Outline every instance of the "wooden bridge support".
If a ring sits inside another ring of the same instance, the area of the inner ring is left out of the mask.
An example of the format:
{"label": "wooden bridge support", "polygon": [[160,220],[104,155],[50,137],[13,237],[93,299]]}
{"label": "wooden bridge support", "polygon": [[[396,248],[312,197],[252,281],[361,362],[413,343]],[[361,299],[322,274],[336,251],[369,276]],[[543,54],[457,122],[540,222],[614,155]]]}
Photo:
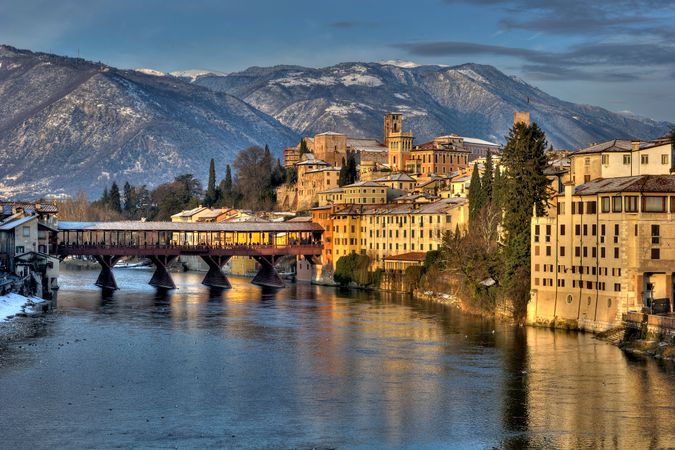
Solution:
{"label": "wooden bridge support", "polygon": [[279,276],[275,268],[275,256],[254,256],[255,260],[261,265],[260,269],[252,281],[252,284],[269,287],[278,288],[286,287],[283,281]]}
{"label": "wooden bridge support", "polygon": [[118,288],[112,269],[115,264],[122,256],[96,255],[95,258],[101,267],[101,271],[95,283],[95,285],[104,289],[117,290]]}
{"label": "wooden bridge support", "polygon": [[170,256],[157,255],[159,256],[151,256],[148,258],[152,261],[156,268],[154,273],[149,283],[151,285],[158,288],[167,289],[175,289],[176,287],[167,269],[167,266],[178,257],[174,255]]}
{"label": "wooden bridge support", "polygon": [[222,256],[200,255],[209,268],[207,273],[202,282],[206,286],[223,289],[229,289],[232,287],[224,272],[223,274],[222,268],[231,257],[229,256]]}

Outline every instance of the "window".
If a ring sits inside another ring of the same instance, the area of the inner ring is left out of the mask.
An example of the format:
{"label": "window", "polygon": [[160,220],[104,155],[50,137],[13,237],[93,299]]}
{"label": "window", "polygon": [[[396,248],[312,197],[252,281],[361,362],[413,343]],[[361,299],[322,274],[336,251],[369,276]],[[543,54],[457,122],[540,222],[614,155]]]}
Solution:
{"label": "window", "polygon": [[22,233],[23,237],[30,237],[30,226],[23,226],[22,229]]}
{"label": "window", "polygon": [[649,163],[649,155],[641,155],[641,164],[645,165]]}
{"label": "window", "polygon": [[17,246],[16,249],[16,254],[23,254],[25,251],[23,246]]}
{"label": "window", "polygon": [[609,163],[609,155],[607,154],[603,154],[602,157],[602,165],[608,165]]}
{"label": "window", "polygon": [[616,292],[620,292],[621,290],[621,284],[619,283],[615,283],[614,286],[614,291]]}
{"label": "window", "polygon": [[612,207],[613,212],[621,212],[622,210],[622,201],[620,196],[613,196],[612,199],[613,206]]}
{"label": "window", "polygon": [[650,196],[642,198],[642,212],[666,212],[666,203],[667,197],[663,196]]}
{"label": "window", "polygon": [[560,226],[560,235],[563,236],[565,235],[565,226],[566,225],[562,224]]}
{"label": "window", "polygon": [[617,259],[619,258],[619,249],[620,248],[616,247],[614,249],[614,258]]}
{"label": "window", "polygon": [[652,224],[651,227],[652,244],[659,244],[660,242],[660,225],[656,224]]}
{"label": "window", "polygon": [[587,202],[586,209],[586,214],[596,214],[597,212],[597,202],[595,201],[589,201],[591,202]]}
{"label": "window", "polygon": [[625,212],[638,212],[638,197],[636,196],[627,196],[625,197],[624,198],[624,208]]}
{"label": "window", "polygon": [[602,213],[609,213],[610,211],[610,197],[602,197],[601,202],[601,209]]}
{"label": "window", "polygon": [[551,246],[546,246],[546,256],[551,256]]}
{"label": "window", "polygon": [[662,154],[661,157],[661,164],[664,165],[668,165],[669,163],[669,158],[667,154]]}
{"label": "window", "polygon": [[631,155],[623,155],[623,164],[626,165],[630,165],[631,163]]}
{"label": "window", "polygon": [[601,258],[605,258],[605,247],[601,247],[600,250],[600,254]]}
{"label": "window", "polygon": [[565,256],[565,248],[566,247],[562,246],[560,248],[560,256],[563,257]]}

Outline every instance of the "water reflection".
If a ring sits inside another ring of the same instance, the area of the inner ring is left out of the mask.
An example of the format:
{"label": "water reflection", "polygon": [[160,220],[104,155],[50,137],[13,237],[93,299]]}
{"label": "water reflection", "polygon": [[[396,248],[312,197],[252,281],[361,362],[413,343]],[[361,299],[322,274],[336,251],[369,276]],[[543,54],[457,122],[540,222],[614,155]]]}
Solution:
{"label": "water reflection", "polygon": [[[201,274],[175,274],[178,290],[162,293],[147,285],[150,272],[128,270],[115,273],[122,289],[106,297],[92,286],[96,273],[65,274],[53,322],[28,355],[30,363],[0,366],[0,415],[0,433],[11,443],[58,447],[157,446],[198,447],[375,447],[546,448],[675,446],[672,426],[675,373],[671,365],[625,357],[619,350],[582,334],[569,334],[511,326],[464,315],[442,306],[385,293],[337,290],[302,284],[270,290],[251,285],[248,279],[231,278],[233,289],[215,292],[201,285]],[[37,391],[26,386],[25,379],[50,380],[48,388]],[[41,416],[35,435],[23,434],[23,423]]]}

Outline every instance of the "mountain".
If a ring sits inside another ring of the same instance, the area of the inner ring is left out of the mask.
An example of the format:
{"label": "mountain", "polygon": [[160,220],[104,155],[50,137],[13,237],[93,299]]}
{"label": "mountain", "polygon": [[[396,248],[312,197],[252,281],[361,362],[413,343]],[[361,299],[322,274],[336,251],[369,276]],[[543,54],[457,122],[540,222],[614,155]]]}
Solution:
{"label": "mountain", "polygon": [[304,135],[331,130],[357,137],[381,137],[384,112],[404,112],[404,130],[413,132],[417,143],[424,142],[438,135],[452,133],[503,143],[513,120],[513,111],[530,111],[532,119],[544,129],[550,143],[557,148],[574,149],[584,147],[593,142],[617,138],[653,138],[666,133],[670,124],[608,111],[602,108],[571,103],[558,99],[515,77],[509,76],[489,65],[467,64],[454,67],[421,66],[405,61],[387,61],[379,63],[345,63],[318,69],[294,66],[254,67],[224,76],[206,75],[196,77],[194,83],[214,90],[231,94],[278,119],[283,124]]}
{"label": "mountain", "polygon": [[298,142],[299,135],[273,118],[231,95],[218,92],[151,70],[137,71],[121,70],[98,63],[0,46],[0,197],[34,197],[46,194],[74,194],[82,190],[95,198],[110,182],[156,185],[173,179],[177,174],[192,173],[205,182],[210,159],[214,157],[219,175],[224,175],[225,164],[231,162],[240,149],[253,145],[267,145],[280,156],[282,147]]}

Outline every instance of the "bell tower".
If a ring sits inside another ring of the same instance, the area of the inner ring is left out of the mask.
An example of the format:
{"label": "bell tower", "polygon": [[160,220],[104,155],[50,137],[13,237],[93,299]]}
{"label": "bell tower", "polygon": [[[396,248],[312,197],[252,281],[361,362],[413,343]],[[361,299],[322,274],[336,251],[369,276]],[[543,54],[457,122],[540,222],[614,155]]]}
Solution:
{"label": "bell tower", "polygon": [[389,143],[390,135],[394,133],[399,133],[402,131],[402,127],[403,115],[400,113],[387,113],[384,118],[384,142],[385,146],[389,147]]}

